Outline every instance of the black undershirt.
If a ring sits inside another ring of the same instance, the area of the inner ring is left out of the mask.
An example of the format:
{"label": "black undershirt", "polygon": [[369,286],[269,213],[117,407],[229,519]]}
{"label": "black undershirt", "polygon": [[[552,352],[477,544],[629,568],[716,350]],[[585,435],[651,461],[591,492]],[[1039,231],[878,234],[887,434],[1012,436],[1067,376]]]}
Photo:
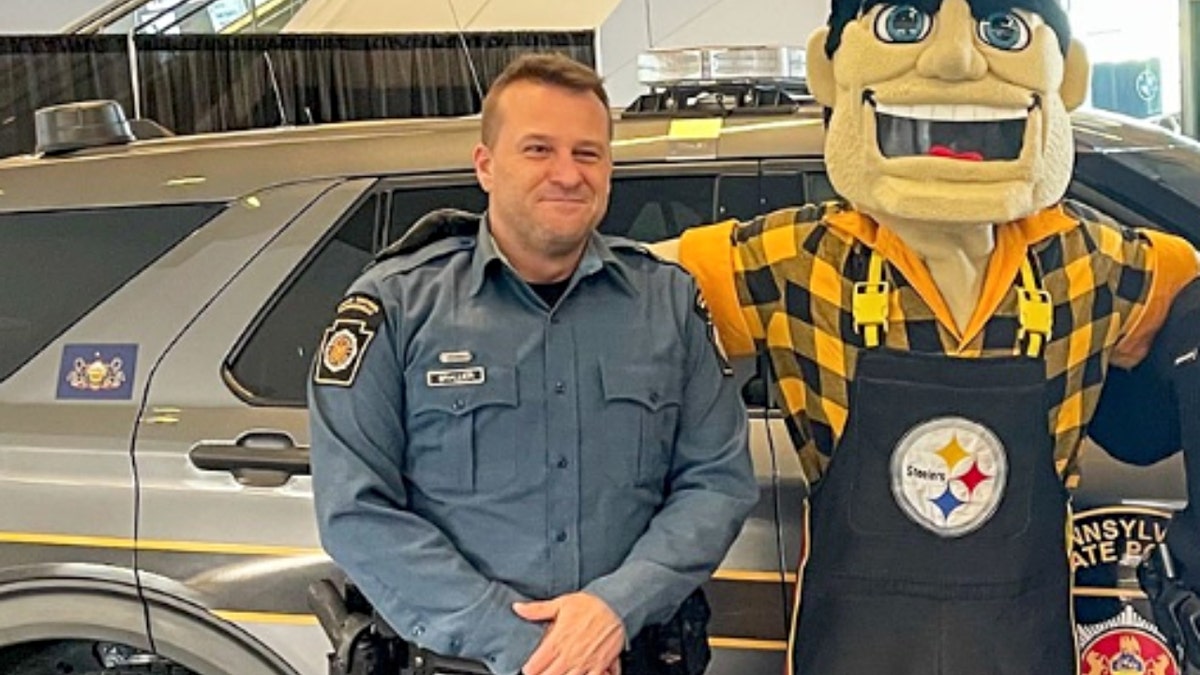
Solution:
{"label": "black undershirt", "polygon": [[529,283],[530,288],[550,307],[554,307],[565,291],[570,281],[570,278],[557,282],[537,284],[535,283]]}

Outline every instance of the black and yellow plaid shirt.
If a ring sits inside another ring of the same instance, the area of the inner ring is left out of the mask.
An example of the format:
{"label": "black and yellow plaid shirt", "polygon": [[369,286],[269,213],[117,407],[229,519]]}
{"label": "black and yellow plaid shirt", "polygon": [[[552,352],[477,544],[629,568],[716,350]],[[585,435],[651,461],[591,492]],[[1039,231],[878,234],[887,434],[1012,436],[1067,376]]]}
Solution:
{"label": "black and yellow plaid shirt", "polygon": [[853,283],[865,280],[872,248],[885,259],[884,277],[890,284],[888,327],[882,343],[890,348],[968,358],[1017,355],[1019,265],[1029,254],[1054,307],[1052,334],[1044,352],[1049,405],[1048,429],[1054,438],[1056,466],[1065,476],[1074,476],[1080,442],[1096,405],[1110,358],[1129,366],[1141,358],[1177,289],[1196,273],[1195,253],[1187,242],[1169,235],[1085,220],[1059,206],[996,228],[996,242],[975,313],[965,330],[959,329],[923,262],[898,237],[852,209],[829,205],[781,210],[740,225],[731,221],[687,232],[681,243],[681,261],[699,280],[725,347],[733,356],[769,351],[782,404],[808,476],[819,479],[845,427],[858,353],[865,348],[862,334],[855,330],[851,309]]}

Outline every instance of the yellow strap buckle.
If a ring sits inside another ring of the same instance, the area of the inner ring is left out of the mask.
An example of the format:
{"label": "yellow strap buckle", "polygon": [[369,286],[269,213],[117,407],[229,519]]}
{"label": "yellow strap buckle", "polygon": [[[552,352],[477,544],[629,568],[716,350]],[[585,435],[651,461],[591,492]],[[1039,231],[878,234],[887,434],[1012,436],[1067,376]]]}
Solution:
{"label": "yellow strap buckle", "polygon": [[853,289],[852,308],[854,329],[857,333],[866,328],[866,339],[868,347],[878,346],[879,331],[886,331],[887,326],[889,295],[889,286],[887,282],[867,282],[855,282]]}
{"label": "yellow strap buckle", "polygon": [[1046,337],[1050,336],[1053,320],[1053,307],[1049,293],[1043,290],[1033,290],[1025,288],[1018,288],[1019,329],[1018,338],[1022,338],[1031,333]]}
{"label": "yellow strap buckle", "polygon": [[1053,307],[1049,293],[1043,290],[1024,288],[1018,288],[1018,340],[1022,340],[1029,336],[1029,342],[1026,351],[1029,356],[1037,356],[1050,336],[1052,327]]}

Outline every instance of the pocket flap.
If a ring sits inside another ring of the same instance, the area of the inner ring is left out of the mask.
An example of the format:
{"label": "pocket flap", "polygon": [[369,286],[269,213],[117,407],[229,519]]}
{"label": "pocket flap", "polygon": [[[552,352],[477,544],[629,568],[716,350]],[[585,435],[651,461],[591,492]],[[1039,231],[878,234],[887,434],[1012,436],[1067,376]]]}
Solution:
{"label": "pocket flap", "polygon": [[681,403],[682,374],[678,369],[659,364],[642,363],[638,364],[600,362],[601,379],[605,400],[625,400],[634,402],[656,411],[671,405],[677,406]]}

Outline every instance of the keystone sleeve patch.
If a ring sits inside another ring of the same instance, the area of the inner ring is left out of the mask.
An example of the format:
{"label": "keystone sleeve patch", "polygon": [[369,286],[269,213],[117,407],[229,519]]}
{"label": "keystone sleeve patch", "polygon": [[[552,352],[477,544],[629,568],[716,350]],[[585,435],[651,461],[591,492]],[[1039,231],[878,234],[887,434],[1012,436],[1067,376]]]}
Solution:
{"label": "keystone sleeve patch", "polygon": [[378,299],[362,294],[353,294],[344,299],[338,306],[336,315],[332,323],[324,332],[314,374],[315,384],[348,387],[353,384],[364,356],[384,317],[381,304]]}

